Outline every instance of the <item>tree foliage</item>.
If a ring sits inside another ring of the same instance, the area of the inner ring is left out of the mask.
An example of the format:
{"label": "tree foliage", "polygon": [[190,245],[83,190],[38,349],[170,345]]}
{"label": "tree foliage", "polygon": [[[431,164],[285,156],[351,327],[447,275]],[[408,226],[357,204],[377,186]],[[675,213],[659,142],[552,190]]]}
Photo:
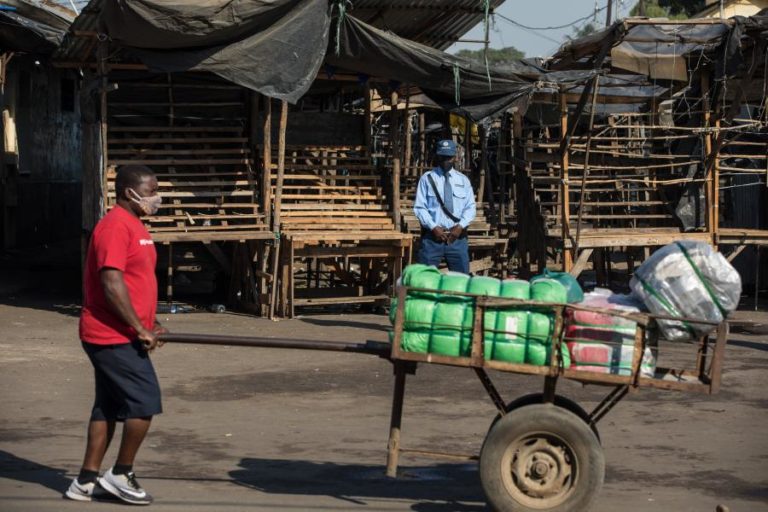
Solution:
{"label": "tree foliage", "polygon": [[[645,16],[652,17],[667,17],[671,19],[687,19],[704,9],[706,4],[705,0],[644,0],[645,8]],[[630,11],[630,16],[636,16],[640,14],[639,3]]]}
{"label": "tree foliage", "polygon": [[[497,48],[488,48],[488,60],[489,64],[501,64],[513,62],[524,58],[525,53],[511,46],[499,49]],[[460,57],[479,62],[484,63],[483,49],[475,50],[462,49],[455,54]]]}

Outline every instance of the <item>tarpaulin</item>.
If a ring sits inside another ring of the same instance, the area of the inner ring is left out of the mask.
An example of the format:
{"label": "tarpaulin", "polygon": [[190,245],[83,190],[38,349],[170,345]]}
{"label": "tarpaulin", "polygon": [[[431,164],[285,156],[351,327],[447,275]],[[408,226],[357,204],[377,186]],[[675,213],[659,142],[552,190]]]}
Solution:
{"label": "tarpaulin", "polygon": [[729,30],[729,26],[725,23],[719,24],[693,25],[688,24],[674,25],[636,25],[631,27],[620,43],[611,50],[612,66],[646,75],[652,78],[688,81],[688,56],[696,52],[708,51],[717,47]]}
{"label": "tarpaulin", "polygon": [[[339,55],[335,54],[335,45],[331,45],[326,57],[328,63],[343,69],[374,76],[390,78],[404,84],[416,85],[429,97],[444,109],[468,115],[476,121],[496,114],[519,102],[524,103],[533,88],[533,82],[516,74],[490,68],[490,85],[485,66],[400,37],[366,24],[349,15],[341,21]],[[531,66],[525,66],[530,73]]]}
{"label": "tarpaulin", "polygon": [[7,0],[3,2],[6,9],[0,10],[0,49],[7,51],[35,53],[50,53],[56,49],[73,20],[23,0]]}
{"label": "tarpaulin", "polygon": [[179,2],[175,0],[106,0],[100,19],[103,28],[110,37],[137,57],[152,70],[166,72],[197,70],[212,72],[232,82],[252,89],[274,98],[296,102],[311,86],[323,61],[328,40],[330,17],[328,0],[201,0],[190,2]]}

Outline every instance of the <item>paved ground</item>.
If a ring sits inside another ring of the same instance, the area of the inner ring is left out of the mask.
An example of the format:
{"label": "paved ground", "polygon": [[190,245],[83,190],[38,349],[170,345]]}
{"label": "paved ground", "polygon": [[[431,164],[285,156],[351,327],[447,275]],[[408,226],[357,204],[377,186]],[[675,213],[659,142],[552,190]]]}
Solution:
{"label": "paved ground", "polygon": [[[269,511],[408,510],[420,512],[486,510],[474,465],[404,458],[400,480],[388,481],[383,476],[392,379],[390,364],[371,356],[312,352],[166,345],[154,358],[164,392],[165,413],[157,418],[136,467],[141,482],[157,497],[154,509],[166,511]],[[764,336],[736,333],[728,347],[723,392],[713,397],[646,391],[625,400],[599,425],[607,459],[606,483],[595,510],[599,511],[713,511],[720,502],[734,511],[768,510],[768,344]],[[48,279],[51,273],[4,272],[0,278],[0,511],[118,511],[118,503],[68,503],[59,497],[79,467],[92,392],[92,373],[77,340],[77,299],[62,293],[72,282]],[[495,412],[473,374],[467,370],[426,366],[408,381],[403,445],[475,454]],[[314,316],[277,323],[234,314],[187,314],[169,316],[165,322],[175,331],[267,335],[324,340],[385,340],[386,318],[368,315]],[[507,399],[538,390],[539,380],[520,376],[494,375]],[[605,390],[566,383],[561,391],[588,408],[595,405]],[[766,315],[751,316],[768,324]]]}

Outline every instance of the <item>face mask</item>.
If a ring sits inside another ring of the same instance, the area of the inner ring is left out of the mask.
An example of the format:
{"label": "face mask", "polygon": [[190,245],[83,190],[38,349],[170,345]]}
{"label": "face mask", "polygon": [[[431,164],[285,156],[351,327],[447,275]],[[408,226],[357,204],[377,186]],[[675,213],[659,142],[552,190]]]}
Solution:
{"label": "face mask", "polygon": [[142,197],[132,189],[127,189],[134,197],[130,199],[139,205],[142,211],[147,215],[155,215],[159,209],[159,208],[162,203],[162,197],[158,194],[148,197]]}

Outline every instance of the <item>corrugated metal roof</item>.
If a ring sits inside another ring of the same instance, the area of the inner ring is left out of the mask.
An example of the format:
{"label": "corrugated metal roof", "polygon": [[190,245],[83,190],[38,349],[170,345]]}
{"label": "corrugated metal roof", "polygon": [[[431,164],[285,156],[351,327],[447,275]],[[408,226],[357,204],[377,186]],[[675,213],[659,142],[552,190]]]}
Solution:
{"label": "corrugated metal roof", "polygon": [[[449,47],[484,18],[484,0],[355,0],[347,12],[361,20],[382,29],[389,30],[400,36],[443,50]],[[91,0],[74,22],[67,37],[55,56],[56,60],[66,62],[83,62],[92,50],[91,38],[82,36],[98,32],[98,19],[104,0]],[[490,0],[489,4],[491,12],[502,4],[505,0]]]}
{"label": "corrugated metal roof", "polygon": [[[391,31],[402,37],[443,50],[449,47],[484,18],[484,1],[478,0],[355,0],[349,12],[357,18],[376,27]],[[502,4],[505,0],[490,0],[491,13]]]}

